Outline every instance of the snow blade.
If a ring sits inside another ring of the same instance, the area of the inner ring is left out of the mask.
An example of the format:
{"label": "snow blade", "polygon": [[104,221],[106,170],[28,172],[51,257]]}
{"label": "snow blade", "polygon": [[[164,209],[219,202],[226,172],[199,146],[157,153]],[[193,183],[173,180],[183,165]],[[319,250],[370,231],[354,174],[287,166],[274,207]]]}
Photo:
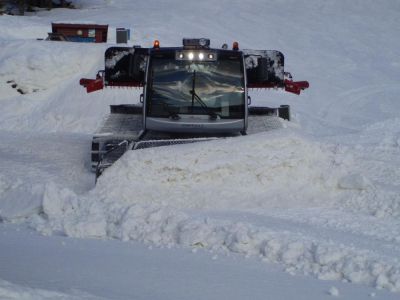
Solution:
{"label": "snow blade", "polygon": [[143,85],[148,53],[148,49],[144,48],[116,47],[109,47],[105,53],[105,73],[104,82],[106,86],[131,86],[138,87]]}
{"label": "snow blade", "polygon": [[245,60],[245,64],[247,75],[248,88],[259,88],[284,87],[284,56],[281,52],[274,50],[243,50]]}
{"label": "snow blade", "polygon": [[288,105],[281,105],[281,106],[277,108],[263,107],[249,107],[248,110],[249,115],[258,116],[277,116],[285,120],[291,121],[290,120],[290,106]]}

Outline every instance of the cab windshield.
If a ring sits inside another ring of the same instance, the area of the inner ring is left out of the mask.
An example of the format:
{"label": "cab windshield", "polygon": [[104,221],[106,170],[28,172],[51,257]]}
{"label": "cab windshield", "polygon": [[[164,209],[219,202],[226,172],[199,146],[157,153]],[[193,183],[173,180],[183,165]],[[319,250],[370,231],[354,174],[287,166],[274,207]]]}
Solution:
{"label": "cab windshield", "polygon": [[150,76],[148,110],[148,115],[154,117],[174,117],[181,114],[202,115],[209,115],[215,117],[237,119],[244,117],[244,105],[245,101],[243,69],[240,56],[227,57],[221,56],[215,61],[209,61],[205,62],[197,61],[183,61],[175,60],[175,56],[169,55],[170,56],[153,57],[150,69]]}

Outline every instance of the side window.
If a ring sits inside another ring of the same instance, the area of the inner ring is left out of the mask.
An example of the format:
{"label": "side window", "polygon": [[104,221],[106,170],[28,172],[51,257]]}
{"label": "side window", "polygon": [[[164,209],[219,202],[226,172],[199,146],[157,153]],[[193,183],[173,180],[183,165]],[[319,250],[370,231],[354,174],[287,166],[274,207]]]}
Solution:
{"label": "side window", "polygon": [[262,87],[275,86],[279,87],[284,85],[284,57],[282,53],[278,51],[274,50],[243,50],[247,79],[248,87],[255,87],[259,86]]}
{"label": "side window", "polygon": [[120,85],[132,86],[143,85],[148,53],[148,49],[146,48],[111,47],[105,51],[105,85]]}

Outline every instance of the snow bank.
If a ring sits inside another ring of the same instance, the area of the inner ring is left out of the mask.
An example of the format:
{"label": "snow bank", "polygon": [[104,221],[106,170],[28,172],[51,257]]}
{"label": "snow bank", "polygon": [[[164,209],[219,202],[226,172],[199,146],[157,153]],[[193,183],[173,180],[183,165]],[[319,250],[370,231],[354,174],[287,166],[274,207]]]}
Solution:
{"label": "snow bank", "polygon": [[[0,47],[3,49],[0,53],[0,81],[5,82],[12,86],[21,93],[27,94],[44,90],[57,88],[63,82],[68,81],[77,74],[85,73],[92,69],[95,64],[101,62],[103,55],[105,46],[101,45],[81,45],[74,43],[69,43],[42,41],[8,41],[0,40]],[[24,51],[20,49],[29,49],[29,51]]]}
{"label": "snow bank", "polygon": [[352,193],[357,194],[370,186],[362,175],[348,175],[349,167],[335,152],[335,148],[317,143],[284,130],[243,137],[195,144],[130,151],[100,177],[96,188],[86,195],[78,196],[70,190],[51,184],[46,185],[42,206],[43,218],[31,217],[30,224],[45,234],[60,232],[73,237],[114,238],[139,241],[159,246],[201,248],[226,254],[237,253],[247,256],[256,256],[266,261],[283,264],[288,272],[310,274],[325,280],[341,280],[372,285],[400,292],[400,263],[392,257],[378,255],[361,244],[355,247],[344,244],[342,240],[333,240],[329,237],[315,237],[311,232],[305,233],[295,229],[290,231],[281,229],[285,221],[278,221],[278,225],[258,224],[254,218],[239,222],[229,214],[255,214],[268,220],[270,211],[280,211],[321,207],[326,208],[333,207]]}
{"label": "snow bank", "polygon": [[31,17],[18,17],[5,15],[1,15],[0,22],[0,32],[1,40],[13,41],[20,40],[20,41],[29,39],[32,42],[39,38],[47,38],[47,33],[51,31],[51,23],[45,23],[39,18],[35,16]]}
{"label": "snow bank", "polygon": [[94,132],[101,122],[103,117],[108,111],[108,105],[118,103],[134,103],[139,99],[138,92],[132,89],[112,90],[105,91],[100,94],[87,94],[84,88],[79,85],[79,79],[83,77],[94,78],[97,71],[104,68],[104,51],[108,45],[77,43],[38,41],[4,41],[0,39],[0,46],[2,50],[0,54],[0,87],[4,92],[0,93],[0,101],[2,108],[0,115],[0,129],[11,131],[67,132],[90,133]]}
{"label": "snow bank", "polygon": [[[335,190],[336,186],[334,169],[329,169],[334,163],[334,157],[325,146],[305,140],[299,136],[282,131],[277,131],[242,137],[185,146],[157,148],[129,152],[100,178],[96,191],[108,198],[123,197],[120,201],[150,202],[186,209],[255,209],[277,207],[297,207],[317,203],[329,203],[329,193],[320,199],[321,191]],[[299,193],[288,192],[295,190]]]}

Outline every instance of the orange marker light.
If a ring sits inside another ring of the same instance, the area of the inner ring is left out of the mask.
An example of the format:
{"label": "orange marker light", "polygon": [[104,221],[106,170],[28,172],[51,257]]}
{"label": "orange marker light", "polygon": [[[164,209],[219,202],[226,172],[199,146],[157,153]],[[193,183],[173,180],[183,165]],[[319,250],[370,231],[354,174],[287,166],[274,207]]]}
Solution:
{"label": "orange marker light", "polygon": [[159,40],[155,40],[153,46],[153,48],[159,48],[160,47],[160,43]]}
{"label": "orange marker light", "polygon": [[234,41],[236,42],[233,42],[233,46],[232,49],[235,50],[239,50],[239,46],[238,42]]}

